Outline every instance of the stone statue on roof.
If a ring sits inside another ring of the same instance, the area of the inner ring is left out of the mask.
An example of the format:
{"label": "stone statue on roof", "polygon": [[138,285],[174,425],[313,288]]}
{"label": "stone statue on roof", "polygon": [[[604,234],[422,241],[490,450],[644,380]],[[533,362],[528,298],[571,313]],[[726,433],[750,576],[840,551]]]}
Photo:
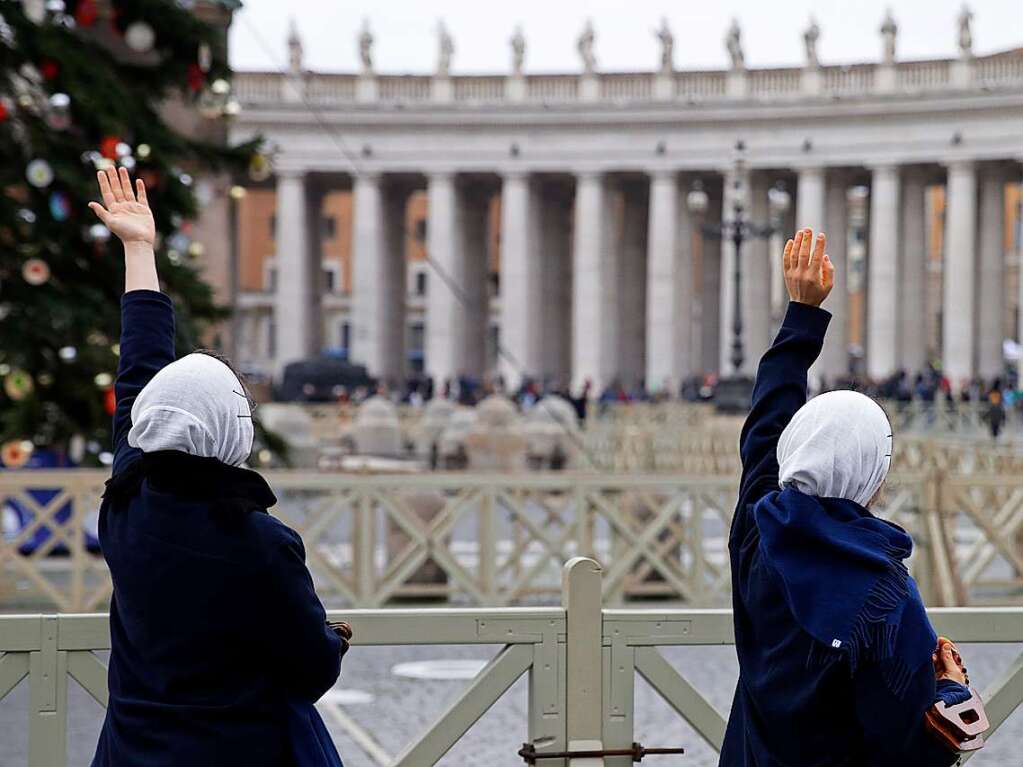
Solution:
{"label": "stone statue on roof", "polygon": [[438,25],[438,38],[439,50],[437,72],[437,77],[447,77],[450,75],[451,63],[455,48],[453,39],[442,19]]}
{"label": "stone statue on roof", "polygon": [[512,52],[512,70],[514,75],[519,76],[523,75],[524,61],[526,50],[526,42],[521,24],[515,28],[514,33],[510,41]]}
{"label": "stone statue on roof", "polygon": [[886,15],[880,30],[883,42],[883,63],[889,65],[894,64],[896,57],[896,45],[898,30],[897,24],[892,14],[890,6],[886,11]]}
{"label": "stone statue on roof", "polygon": [[364,19],[358,38],[359,53],[364,73],[373,73],[372,49],[374,39],[370,29],[368,19]]}
{"label": "stone statue on roof", "polygon": [[591,19],[587,19],[585,26],[577,42],[577,48],[583,63],[583,69],[585,74],[593,74],[596,70],[596,60],[594,52],[595,34],[593,24]]}
{"label": "stone statue on roof", "polygon": [[972,58],[973,54],[972,22],[973,18],[973,14],[969,7],[964,4],[958,18],[958,45],[961,58],[967,59]]}
{"label": "stone statue on roof", "polygon": [[725,39],[726,48],[730,57],[732,70],[738,70],[745,69],[745,61],[741,38],[741,30],[737,19],[733,18],[729,29]]}
{"label": "stone statue on roof", "polygon": [[662,17],[660,27],[655,34],[661,45],[661,56],[660,69],[663,74],[671,74],[674,70],[673,54],[674,38],[669,26],[666,18]]}
{"label": "stone statue on roof", "polygon": [[815,18],[811,15],[809,26],[804,32],[803,36],[806,58],[806,67],[814,69],[818,68],[820,65],[817,48],[817,44],[820,36],[820,28]]}

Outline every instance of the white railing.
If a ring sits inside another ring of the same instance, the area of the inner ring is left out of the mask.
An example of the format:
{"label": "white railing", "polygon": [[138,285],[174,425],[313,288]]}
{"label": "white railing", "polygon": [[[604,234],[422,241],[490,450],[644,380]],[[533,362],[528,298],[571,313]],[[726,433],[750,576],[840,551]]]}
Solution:
{"label": "white railing", "polygon": [[822,69],[824,92],[838,94],[853,94],[868,93],[874,88],[876,66],[872,65],[854,65],[841,67],[827,67]]}
{"label": "white railing", "polygon": [[[272,512],[303,535],[309,566],[321,594],[331,604],[375,608],[405,597],[441,597],[456,604],[511,605],[552,598],[559,592],[558,567],[573,556],[586,555],[605,563],[604,598],[611,605],[636,597],[673,598],[695,608],[726,605],[731,591],[726,542],[736,495],[733,477],[616,476],[557,473],[519,475],[446,474],[363,476],[273,470],[265,475],[280,500]],[[112,589],[103,558],[86,549],[86,532],[98,506],[105,473],[88,471],[0,471],[0,503],[29,511],[31,520],[17,535],[0,541],[1,604],[48,605],[63,611],[95,610],[106,605]],[[963,585],[958,579],[949,519],[973,507],[953,504],[934,476],[905,474],[892,478],[877,512],[905,527],[918,543],[911,567],[930,603],[952,605],[971,597],[971,587],[991,587],[983,578]],[[969,527],[993,539],[1003,521],[972,515]],[[1013,536],[1004,545],[1017,554],[1009,558],[1007,577],[1018,578],[1019,541]],[[51,490],[53,498],[44,502],[38,491]],[[60,546],[66,556],[53,557]]]}
{"label": "white railing", "polygon": [[[598,73],[599,99],[605,102],[648,102],[661,98],[685,101],[753,98],[760,101],[776,98],[787,99],[804,94],[803,70],[799,68],[749,69],[738,74],[747,84],[730,96],[727,84],[730,73],[726,71],[678,71],[673,74],[674,90],[669,94],[654,93],[655,73]],[[456,103],[484,105],[524,99],[531,102],[570,103],[578,101],[582,76],[578,74],[537,74],[525,76],[526,91],[508,86],[512,79],[503,75],[455,75],[450,77],[451,89],[435,92],[452,94]],[[1009,52],[974,59],[970,64],[973,83],[990,88],[1023,88],[1023,53]],[[897,89],[909,94],[946,89],[951,81],[953,60],[899,62],[895,67]],[[822,92],[837,95],[869,95],[877,90],[877,64],[867,63],[821,67]],[[356,100],[358,75],[306,73],[295,81],[309,100],[319,104],[348,103]],[[234,75],[234,93],[243,104],[254,105],[280,103],[284,100],[286,75],[281,73],[239,72]],[[378,102],[425,102],[435,97],[432,75],[374,75]],[[804,95],[818,95],[815,90]]]}
{"label": "white railing", "polygon": [[527,77],[527,96],[532,101],[548,103],[559,102],[573,102],[579,99],[579,77],[574,75],[535,75]]}
{"label": "white railing", "polygon": [[[726,719],[686,677],[661,654],[659,647],[734,644],[732,618],[728,610],[615,610],[601,609],[602,571],[595,561],[578,557],[566,563],[562,573],[561,607],[533,609],[360,610],[330,613],[329,618],[349,620],[355,633],[349,663],[363,646],[496,644],[502,647],[465,691],[397,756],[385,761],[394,767],[419,767],[436,764],[517,680],[526,676],[528,687],[527,741],[541,755],[583,747],[596,750],[630,749],[635,740],[636,716],[634,702],[637,673],[714,751],[721,751]],[[107,705],[106,669],[97,653],[111,649],[107,615],[0,615],[0,701],[27,677],[30,690],[28,719],[29,767],[64,767],[67,758],[68,678],[76,680],[102,707]],[[1023,643],[1023,608],[931,610],[929,614],[937,630],[961,643]],[[1023,701],[1023,659],[1023,654],[983,693],[991,726],[988,741]],[[680,727],[663,730],[664,742],[641,744],[647,747],[692,747],[677,740]],[[585,762],[593,766],[622,767],[633,762],[625,757],[607,757]],[[544,765],[566,767],[564,759],[546,759]]]}
{"label": "white railing", "polygon": [[412,102],[429,100],[431,96],[431,78],[427,76],[383,76],[377,78],[379,101],[394,102],[408,101]]}
{"label": "white railing", "polygon": [[621,74],[605,74],[600,76],[600,95],[603,100],[623,102],[634,101],[648,101],[652,100],[654,76],[648,73],[623,73]]}
{"label": "white railing", "polygon": [[499,102],[505,100],[505,88],[506,78],[499,76],[476,76],[472,77],[459,77],[454,79],[454,99],[458,102]]}
{"label": "white railing", "polygon": [[796,95],[800,92],[801,78],[801,71],[797,69],[764,69],[760,70],[750,70],[748,74],[750,93],[755,98]]}

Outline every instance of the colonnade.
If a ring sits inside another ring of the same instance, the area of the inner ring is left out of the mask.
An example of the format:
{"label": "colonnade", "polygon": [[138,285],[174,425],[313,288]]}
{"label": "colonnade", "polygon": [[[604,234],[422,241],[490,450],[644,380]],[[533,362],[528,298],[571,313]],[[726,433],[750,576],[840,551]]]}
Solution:
{"label": "colonnade", "polygon": [[[408,176],[366,172],[351,179],[354,200],[351,358],[382,378],[399,380],[406,375],[405,329],[406,317],[405,206],[412,189],[425,187],[429,199],[426,247],[431,264],[425,323],[425,371],[439,381],[490,373],[484,353],[491,323],[496,323],[501,350],[497,369],[512,387],[524,376],[599,389],[617,380],[630,387],[644,380],[649,388],[674,387],[690,376],[713,372],[730,373],[735,248],[731,241],[706,236],[707,225],[730,215],[736,170],[689,172],[671,167],[638,171],[532,172],[520,169],[486,175],[445,170]],[[940,356],[954,385],[973,375],[991,377],[1001,372],[1004,311],[1004,191],[1012,164],[957,159],[942,165],[805,166],[741,171],[746,213],[753,221],[776,224],[780,236],[748,240],[741,251],[744,372],[752,373],[778,322],[778,244],[796,225],[826,230],[840,286],[827,302],[833,318],[826,346],[814,373],[832,379],[848,372],[849,301],[847,275],[850,243],[859,235],[850,224],[849,188],[870,188],[862,229],[866,249],[865,373],[875,379],[923,368],[928,349],[926,329],[929,258],[925,195],[930,185],[946,184]],[[309,225],[315,197],[301,172],[277,172],[277,262],[274,323],[278,364],[314,355],[319,346],[315,226]],[[488,206],[495,193],[501,197],[499,291],[489,284]],[[781,180],[792,194],[792,211],[770,223],[769,191]],[[686,200],[695,179],[710,193],[705,212],[693,213]]]}

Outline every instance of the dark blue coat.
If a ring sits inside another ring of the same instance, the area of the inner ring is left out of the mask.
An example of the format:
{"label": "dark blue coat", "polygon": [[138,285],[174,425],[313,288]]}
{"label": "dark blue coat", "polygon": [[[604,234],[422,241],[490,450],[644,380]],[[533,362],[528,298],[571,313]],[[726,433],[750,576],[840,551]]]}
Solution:
{"label": "dark blue coat", "polygon": [[303,544],[298,534],[265,512],[277,499],[258,473],[177,452],[142,454],[126,444],[133,399],[159,369],[174,360],[174,316],[170,300],[160,292],[132,291],[122,300],[122,329],[114,424],[115,467],[100,513],[100,541],[114,584],[110,621],[112,649],[109,667],[109,705],[94,760],[94,766],[171,767],[293,765],[295,747],[289,729],[295,704],[308,707],[336,682],[345,644],[325,623],[325,614],[305,565]]}
{"label": "dark blue coat", "polygon": [[957,759],[923,730],[924,713],[942,693],[958,701],[966,690],[954,682],[935,683],[929,648],[922,648],[926,661],[914,669],[900,694],[893,693],[877,663],[861,662],[853,674],[846,663],[811,663],[808,659],[821,653],[814,640],[797,622],[787,604],[781,578],[764,556],[753,510],[756,503],[778,489],[777,442],[784,428],[807,399],[807,371],[820,353],[831,314],[819,308],[791,302],[775,342],[760,362],[751,410],[741,436],[740,447],[743,468],[740,493],[729,537],[736,644],[740,673],[720,759],[721,767],[838,767],[842,765],[898,767],[945,767]]}

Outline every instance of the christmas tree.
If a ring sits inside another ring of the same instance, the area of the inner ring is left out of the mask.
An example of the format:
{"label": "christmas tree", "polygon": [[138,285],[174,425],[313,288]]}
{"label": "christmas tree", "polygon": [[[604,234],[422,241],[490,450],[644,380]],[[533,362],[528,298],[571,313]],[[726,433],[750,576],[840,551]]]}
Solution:
{"label": "christmas tree", "polygon": [[113,378],[117,365],[120,295],[123,288],[123,260],[119,244],[86,206],[96,198],[96,170],[112,164],[123,166],[145,181],[156,217],[158,266],[164,289],[177,306],[179,354],[201,345],[208,327],[225,316],[197,269],[203,245],[191,239],[191,223],[199,213],[194,180],[206,172],[234,174],[259,158],[253,144],[235,147],[178,131],[165,119],[169,104],[182,104],[210,120],[222,120],[238,108],[230,97],[225,29],[198,19],[189,0],[0,0],[0,229],[0,457],[8,467],[23,463],[33,449],[46,448],[86,465],[99,463],[108,447]]}

